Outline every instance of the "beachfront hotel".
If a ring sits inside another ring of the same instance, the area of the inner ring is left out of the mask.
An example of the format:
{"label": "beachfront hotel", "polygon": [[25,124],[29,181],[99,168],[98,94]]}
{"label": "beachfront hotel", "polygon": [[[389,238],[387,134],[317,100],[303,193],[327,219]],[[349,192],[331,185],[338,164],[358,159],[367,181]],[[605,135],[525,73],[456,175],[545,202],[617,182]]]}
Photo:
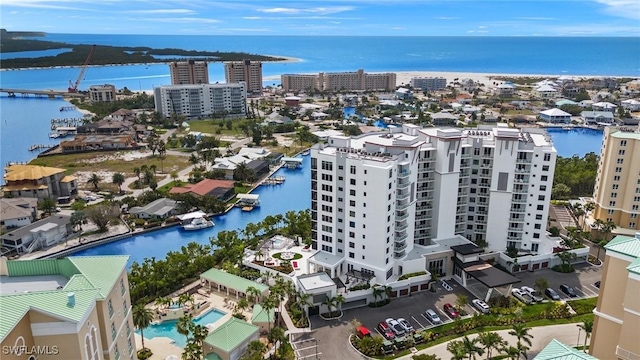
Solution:
{"label": "beachfront hotel", "polygon": [[415,89],[419,89],[425,91],[433,91],[442,90],[446,88],[447,82],[446,78],[442,77],[413,77],[410,81],[411,86]]}
{"label": "beachfront hotel", "polygon": [[0,258],[0,345],[3,350],[2,360],[47,359],[74,359],[93,360],[104,359],[111,360],[136,359],[136,350],[130,298],[126,267],[128,256],[93,256],[38,260],[7,260],[4,256]]}
{"label": "beachfront hotel", "polygon": [[320,73],[316,75],[300,74],[285,74],[281,76],[281,82],[284,91],[307,91],[311,90],[328,91],[338,91],[342,90],[353,91],[362,91],[375,90],[388,91],[395,90],[396,86],[396,73],[382,73],[376,74],[366,73],[361,69],[355,72]]}
{"label": "beachfront hotel", "polygon": [[623,359],[627,360],[640,358],[640,343],[638,339],[640,320],[640,231],[633,237],[617,236],[605,246],[606,254],[597,305],[594,311],[595,317],[589,350],[590,354],[600,359]]}
{"label": "beachfront hotel", "polygon": [[208,84],[209,82],[208,65],[206,61],[202,61],[188,60],[189,61],[173,62],[169,63],[171,78],[171,85],[197,84]]}
{"label": "beachfront hotel", "polygon": [[112,102],[116,100],[116,90],[115,85],[106,84],[102,85],[94,85],[90,86],[89,91],[89,96],[92,102]]}
{"label": "beachfront hotel", "polygon": [[422,257],[421,251],[443,239],[450,239],[460,235],[491,251],[503,251],[511,246],[533,255],[550,250],[545,233],[551,189],[557,152],[543,129],[513,129],[503,126],[464,130],[451,128],[422,128],[407,123],[387,133],[366,134],[357,137],[329,136],[326,144],[317,144],[311,150],[312,182],[312,247],[320,251],[314,257],[329,265],[331,278],[356,269],[384,281],[408,272],[409,262]]}
{"label": "beachfront hotel", "polygon": [[613,221],[617,226],[616,232],[626,228],[631,230],[631,235],[635,231],[640,230],[640,130],[636,128],[614,127],[605,127],[600,159],[593,197],[596,206],[593,213],[593,219],[586,220],[599,219],[603,221]]}
{"label": "beachfront hotel", "polygon": [[162,86],[154,88],[155,106],[155,110],[164,117],[179,116],[184,116],[189,119],[206,117],[212,115],[225,113],[228,117],[244,117],[246,114],[246,87],[244,82],[239,83],[223,84],[181,85]]}
{"label": "beachfront hotel", "polygon": [[261,93],[263,81],[262,66],[262,62],[257,61],[243,60],[245,61],[227,62],[224,63],[225,78],[227,83],[232,83],[245,82],[246,84],[247,92],[254,93]]}

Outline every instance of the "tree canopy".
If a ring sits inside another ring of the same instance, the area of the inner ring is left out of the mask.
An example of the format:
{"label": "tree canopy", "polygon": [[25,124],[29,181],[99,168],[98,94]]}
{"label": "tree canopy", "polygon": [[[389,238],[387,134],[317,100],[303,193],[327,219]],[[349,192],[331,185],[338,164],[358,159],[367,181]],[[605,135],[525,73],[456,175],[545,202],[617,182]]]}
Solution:
{"label": "tree canopy", "polygon": [[595,153],[591,152],[585,155],[581,158],[576,155],[567,158],[558,156],[555,169],[554,182],[553,186],[555,187],[559,184],[565,184],[570,190],[570,194],[562,193],[562,195],[575,196],[592,196],[598,167],[599,158]]}

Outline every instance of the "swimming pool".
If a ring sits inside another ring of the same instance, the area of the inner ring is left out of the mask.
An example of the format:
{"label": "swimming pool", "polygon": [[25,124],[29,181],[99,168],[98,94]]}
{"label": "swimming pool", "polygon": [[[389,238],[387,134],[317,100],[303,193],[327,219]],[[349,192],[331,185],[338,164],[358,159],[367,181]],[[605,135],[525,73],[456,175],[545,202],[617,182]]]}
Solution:
{"label": "swimming pool", "polygon": [[[165,321],[159,324],[153,324],[143,330],[144,338],[151,339],[158,337],[164,337],[172,339],[175,343],[175,345],[184,348],[187,340],[186,337],[177,332],[176,327],[177,320],[168,320],[170,321]],[[212,308],[199,317],[194,319],[193,322],[199,325],[205,326],[208,324],[213,323],[223,317],[226,313],[220,311]],[[139,330],[135,331],[139,334]]]}

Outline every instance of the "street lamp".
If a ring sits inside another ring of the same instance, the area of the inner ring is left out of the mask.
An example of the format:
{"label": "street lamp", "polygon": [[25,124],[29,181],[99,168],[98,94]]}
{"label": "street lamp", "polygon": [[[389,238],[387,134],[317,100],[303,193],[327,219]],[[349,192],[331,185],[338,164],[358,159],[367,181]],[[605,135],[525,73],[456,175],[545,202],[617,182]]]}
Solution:
{"label": "street lamp", "polygon": [[577,341],[576,346],[576,349],[579,345],[580,337],[581,329],[578,325],[579,329]]}

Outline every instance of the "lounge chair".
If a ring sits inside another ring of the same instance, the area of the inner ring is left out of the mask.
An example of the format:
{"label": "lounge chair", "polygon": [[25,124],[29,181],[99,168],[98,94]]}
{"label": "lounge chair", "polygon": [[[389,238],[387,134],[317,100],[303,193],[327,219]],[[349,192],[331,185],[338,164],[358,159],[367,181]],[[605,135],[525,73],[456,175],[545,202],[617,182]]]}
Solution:
{"label": "lounge chair", "polygon": [[296,270],[299,270],[298,263],[297,261],[292,261],[291,263],[293,268]]}

